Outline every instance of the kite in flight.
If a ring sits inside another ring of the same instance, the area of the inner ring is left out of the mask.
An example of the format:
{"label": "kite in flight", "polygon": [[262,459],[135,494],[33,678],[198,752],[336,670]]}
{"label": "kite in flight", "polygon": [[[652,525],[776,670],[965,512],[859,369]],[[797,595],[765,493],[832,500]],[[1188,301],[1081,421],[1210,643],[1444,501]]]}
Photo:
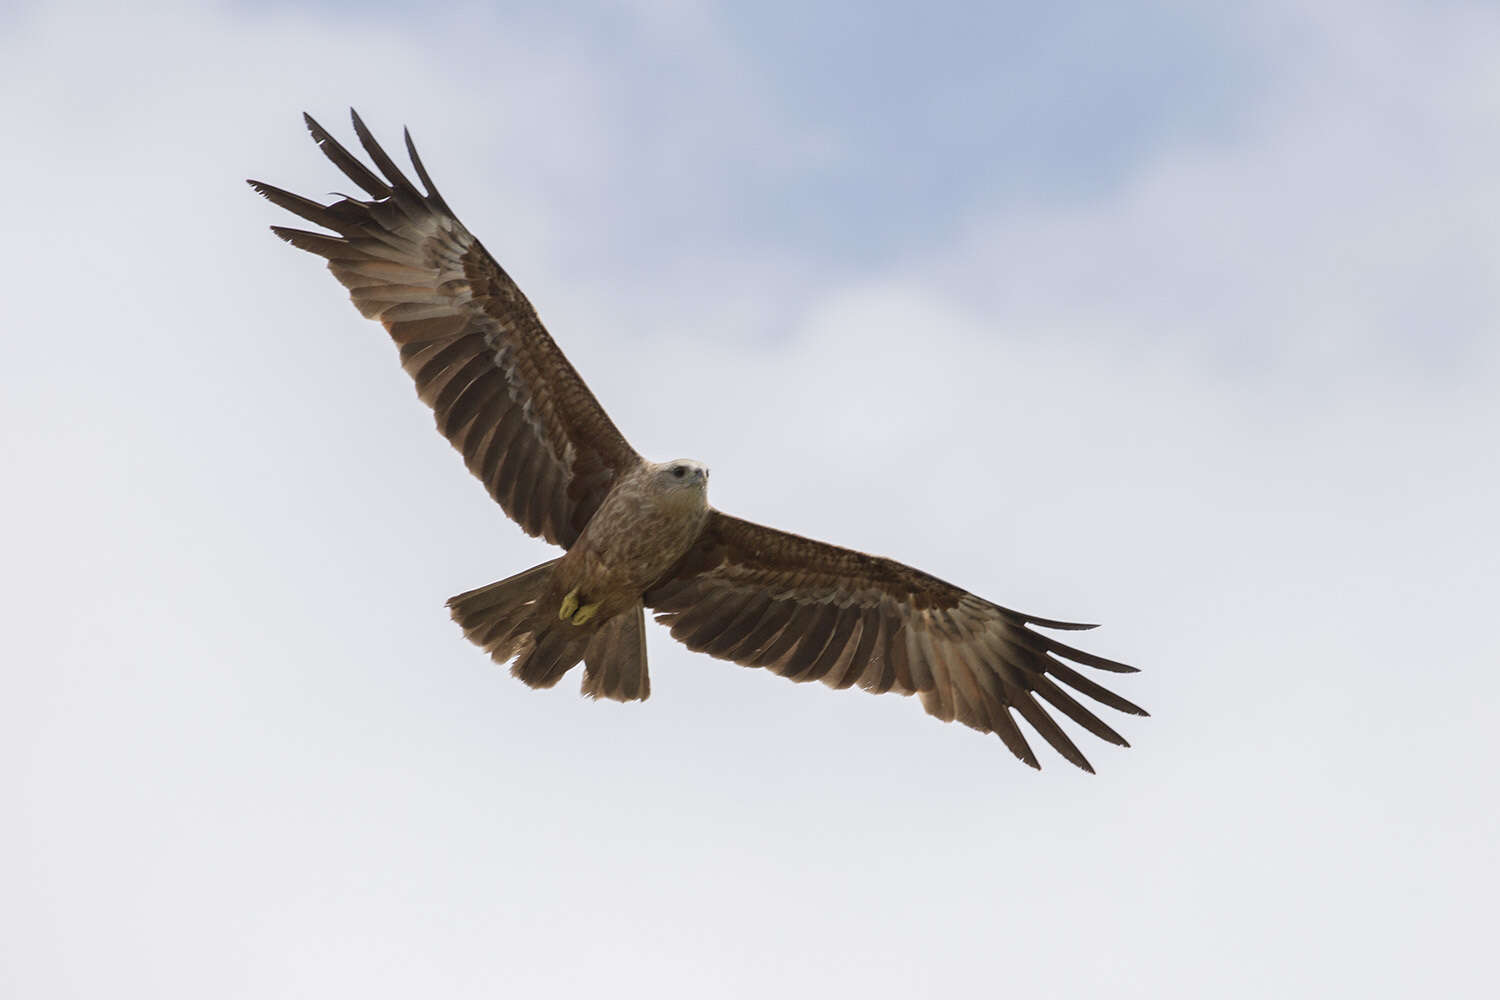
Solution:
{"label": "kite in flight", "polygon": [[1124,747],[1128,743],[1065,689],[1124,713],[1147,714],[1065,662],[1113,672],[1134,672],[1135,668],[1073,648],[1030,628],[1083,629],[1091,626],[1042,619],[1004,608],[906,565],[769,528],[722,513],[707,504],[708,469],[697,461],[648,462],[626,441],[546,330],[522,291],[453,213],[431,181],[407,132],[405,143],[420,191],[352,114],[354,130],[379,175],[354,156],[308,115],[304,121],[321,150],[370,200],[345,196],[327,206],[257,181],[248,182],[264,198],[329,232],[272,226],[282,240],[324,258],[363,316],[382,321],[437,425],[502,509],[526,531],[566,550],[562,556],[446,602],[465,635],[530,687],[551,687],[582,660],[584,694],[624,701],[648,698],[644,607],[690,649],[799,680],[919,696],[928,714],[997,735],[1016,757],[1034,768],[1041,766],[1014,718],[1018,716],[1068,761],[1092,773],[1091,765],[1041,702],[1102,740]]}

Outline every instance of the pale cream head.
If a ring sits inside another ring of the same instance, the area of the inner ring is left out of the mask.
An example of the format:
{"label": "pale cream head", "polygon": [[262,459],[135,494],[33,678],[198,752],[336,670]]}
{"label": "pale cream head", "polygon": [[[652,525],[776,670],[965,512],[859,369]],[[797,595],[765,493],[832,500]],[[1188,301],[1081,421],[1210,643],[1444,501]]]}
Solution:
{"label": "pale cream head", "polygon": [[705,493],[709,477],[709,469],[701,463],[690,459],[677,459],[667,462],[654,464],[655,478],[658,488],[668,491],[691,490]]}

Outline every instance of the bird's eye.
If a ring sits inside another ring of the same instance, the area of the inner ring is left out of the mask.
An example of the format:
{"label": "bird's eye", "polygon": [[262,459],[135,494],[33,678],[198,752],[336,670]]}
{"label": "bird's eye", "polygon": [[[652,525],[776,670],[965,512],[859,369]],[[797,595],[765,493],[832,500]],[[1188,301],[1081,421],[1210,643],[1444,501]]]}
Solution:
{"label": "bird's eye", "polygon": [[686,474],[686,470],[685,466],[678,465],[673,467],[671,471],[673,476],[680,479]]}

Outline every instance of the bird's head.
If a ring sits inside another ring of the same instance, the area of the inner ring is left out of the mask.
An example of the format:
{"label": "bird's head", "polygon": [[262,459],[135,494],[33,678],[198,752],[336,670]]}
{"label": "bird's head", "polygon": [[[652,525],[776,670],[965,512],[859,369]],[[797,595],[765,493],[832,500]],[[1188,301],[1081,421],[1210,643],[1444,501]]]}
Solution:
{"label": "bird's head", "polygon": [[656,465],[656,476],[659,486],[665,491],[672,492],[687,490],[705,493],[709,477],[709,469],[701,463],[690,459],[678,459]]}

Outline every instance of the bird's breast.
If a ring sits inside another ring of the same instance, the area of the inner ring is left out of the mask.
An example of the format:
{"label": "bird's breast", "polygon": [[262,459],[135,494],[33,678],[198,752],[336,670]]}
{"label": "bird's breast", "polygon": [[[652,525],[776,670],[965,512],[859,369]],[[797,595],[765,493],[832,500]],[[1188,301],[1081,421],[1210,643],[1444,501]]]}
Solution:
{"label": "bird's breast", "polygon": [[629,590],[638,595],[678,561],[697,537],[706,515],[706,507],[696,510],[687,505],[662,503],[650,497],[609,497],[586,527],[574,548],[578,550],[586,582],[612,590]]}

